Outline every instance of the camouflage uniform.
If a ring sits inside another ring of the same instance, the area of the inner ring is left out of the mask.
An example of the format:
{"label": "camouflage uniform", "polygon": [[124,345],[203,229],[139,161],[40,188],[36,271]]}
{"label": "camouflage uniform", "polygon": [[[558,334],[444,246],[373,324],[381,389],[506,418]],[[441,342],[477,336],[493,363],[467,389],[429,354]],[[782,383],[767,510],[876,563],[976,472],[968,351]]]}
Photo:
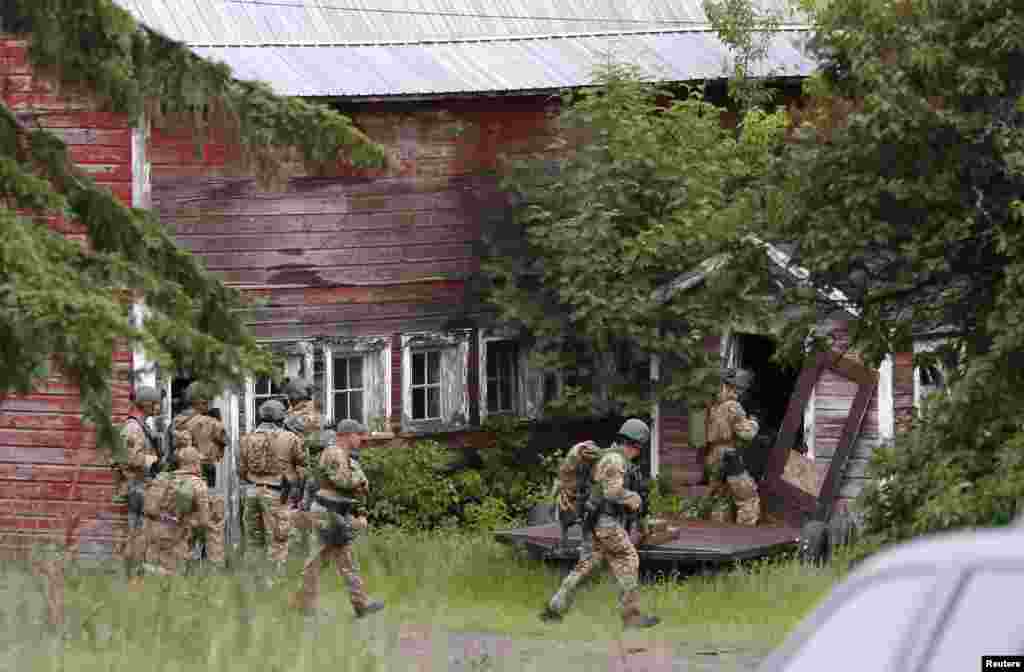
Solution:
{"label": "camouflage uniform", "polygon": [[733,473],[727,473],[726,463],[732,455],[739,465],[736,439],[751,440],[757,435],[758,425],[754,418],[749,418],[736,398],[736,387],[727,380],[723,385],[717,402],[707,410],[706,431],[707,451],[705,455],[705,467],[708,473],[708,478],[713,494],[731,494],[737,509],[737,523],[753,526],[758,523],[760,512],[760,502],[757,485],[747,471],[738,466]]}
{"label": "camouflage uniform", "polygon": [[[315,609],[318,601],[320,576],[321,571],[333,563],[347,586],[351,603],[357,615],[361,616],[383,608],[383,603],[370,599],[365,589],[353,551],[353,544],[359,533],[367,528],[366,517],[349,514],[343,516],[330,511],[322,502],[339,502],[342,498],[351,500],[364,498],[369,493],[369,484],[358,462],[350,456],[350,448],[338,445],[332,438],[318,460],[317,478],[319,487],[311,511],[316,533],[311,535],[312,548],[303,568],[303,586],[296,602],[307,611]],[[330,542],[332,527],[341,525],[348,540],[338,544]],[[338,425],[340,433],[347,423],[359,427],[359,423],[347,419]]]}
{"label": "camouflage uniform", "polygon": [[561,542],[564,546],[567,542],[569,528],[576,520],[577,516],[578,492],[580,484],[578,480],[578,470],[582,464],[597,462],[602,452],[600,447],[592,441],[585,441],[572,446],[567,454],[563,459],[559,467],[556,485],[556,506],[561,529]]}
{"label": "camouflage uniform", "polygon": [[[270,422],[262,422],[254,432],[244,435],[240,442],[239,477],[251,485],[246,486],[244,496],[246,556],[251,558],[265,546],[268,558],[275,565],[278,572],[283,571],[287,558],[292,513],[288,503],[281,501],[282,476],[291,484],[296,484],[304,471],[307,453],[302,443],[296,435]],[[264,443],[269,454],[264,470],[257,472],[252,460],[255,450],[261,450]]]}
{"label": "camouflage uniform", "polygon": [[200,475],[201,455],[191,444],[190,434],[178,431],[175,435],[175,448],[180,467],[174,472],[161,474],[151,485],[147,493],[145,529],[147,551],[145,567],[147,573],[162,575],[174,575],[184,571],[191,556],[192,540],[195,534],[207,531],[210,519],[210,503],[208,489],[205,481]]}
{"label": "camouflage uniform", "polygon": [[121,553],[125,564],[126,572],[131,576],[137,575],[145,559],[146,539],[143,533],[144,518],[141,507],[148,473],[151,468],[159,459],[155,440],[144,426],[144,419],[132,416],[122,426],[121,435],[125,448],[124,460],[117,465],[120,476],[117,498],[123,498],[129,503],[127,535]]}
{"label": "camouflage uniform", "polygon": [[[606,560],[619,585],[621,614],[625,624],[629,625],[644,617],[640,609],[638,582],[639,556],[620,520],[604,512],[600,516],[592,536],[584,539],[579,561],[563,582],[548,604],[548,612],[559,616],[569,609],[573,594],[580,582],[601,565],[602,561]],[[618,503],[633,511],[639,510],[642,502],[639,493],[624,489],[624,481],[627,469],[627,460],[620,447],[616,444],[600,458],[594,468],[594,488],[606,501]]]}
{"label": "camouflage uniform", "polygon": [[[307,456],[312,456],[316,451],[323,420],[320,412],[316,409],[315,402],[310,399],[302,399],[291,405],[284,423],[285,428],[293,432],[301,438]],[[312,528],[312,517],[309,512],[297,507],[291,514],[292,524],[290,529],[289,544],[297,548],[305,549],[309,547]],[[311,385],[303,380],[304,386],[300,393],[297,389],[293,396],[308,396]]]}
{"label": "camouflage uniform", "polygon": [[[225,425],[220,420],[206,415],[194,407],[184,411],[174,418],[173,425],[174,431],[187,431],[191,434],[193,443],[201,455],[201,471],[209,488],[215,487],[216,465],[223,457],[227,441]],[[225,563],[225,498],[220,494],[210,496],[210,524],[205,546],[207,559],[216,566],[223,567]],[[193,397],[192,402],[204,400],[197,397]]]}

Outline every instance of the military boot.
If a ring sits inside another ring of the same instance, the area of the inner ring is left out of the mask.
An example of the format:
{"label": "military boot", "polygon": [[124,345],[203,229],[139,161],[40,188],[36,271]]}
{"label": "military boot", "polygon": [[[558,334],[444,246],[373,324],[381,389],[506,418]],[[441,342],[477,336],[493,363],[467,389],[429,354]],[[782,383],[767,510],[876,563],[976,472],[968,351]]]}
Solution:
{"label": "military boot", "polygon": [[383,601],[373,600],[363,607],[355,607],[356,617],[358,618],[362,618],[383,609],[385,605]]}
{"label": "military boot", "polygon": [[639,593],[634,589],[626,592],[622,598],[622,617],[625,628],[646,628],[651,627],[660,623],[660,618],[645,614],[641,611],[639,604]]}
{"label": "military boot", "polygon": [[553,609],[548,604],[540,615],[540,619],[545,622],[561,622],[563,619],[563,615]]}

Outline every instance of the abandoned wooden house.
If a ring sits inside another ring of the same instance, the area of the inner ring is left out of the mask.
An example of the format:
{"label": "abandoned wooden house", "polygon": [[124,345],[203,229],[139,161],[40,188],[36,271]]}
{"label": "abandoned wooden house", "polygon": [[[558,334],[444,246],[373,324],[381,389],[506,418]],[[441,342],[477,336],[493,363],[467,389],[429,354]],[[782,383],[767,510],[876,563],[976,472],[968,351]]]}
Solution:
{"label": "abandoned wooden house", "polygon": [[[0,65],[5,103],[15,110],[30,112],[72,146],[72,156],[129,204],[154,208],[184,246],[227,283],[264,301],[246,317],[255,335],[285,358],[285,375],[314,377],[325,417],[361,419],[379,434],[412,437],[470,431],[492,413],[533,416],[560,390],[560,373],[532,370],[516,334],[499,325],[477,290],[483,232],[505,205],[495,173],[501,159],[547,150],[561,89],[585,86],[608,56],[636,63],[653,78],[676,82],[720,80],[729,72],[729,51],[713,36],[697,0],[588,4],[519,0],[497,18],[478,8],[455,13],[442,2],[390,4],[388,10],[331,7],[307,2],[269,3],[211,0],[115,0],[147,27],[185,44],[200,56],[229,64],[238,78],[266,81],[277,93],[320,100],[350,115],[360,129],[394,153],[397,167],[388,173],[359,173],[342,166],[330,177],[295,176],[277,191],[259,191],[252,176],[232,172],[231,160],[240,150],[222,142],[215,128],[197,157],[194,137],[95,112],[93,103],[56,96],[46,81],[32,75],[22,42],[5,40]],[[76,392],[61,381],[51,381],[35,395],[2,401],[0,415],[0,550],[16,549],[53,533],[66,506],[75,505],[86,519],[78,538],[81,555],[107,555],[124,524],[124,507],[111,503],[112,476],[77,414]],[[857,386],[827,371],[815,382],[803,423],[809,454],[823,462],[833,449]],[[891,436],[895,417],[911,406],[917,394],[908,352],[882,367],[860,439],[865,455],[870,442]],[[251,380],[240,389],[227,389],[216,402],[229,429],[231,445],[220,468],[231,520],[237,525],[238,486],[233,468],[239,436],[252,427],[258,403],[279,393],[270,380]],[[693,446],[698,442],[687,409],[655,406],[655,468],[672,468],[681,487],[692,483]],[[162,384],[169,392],[165,413],[171,415],[193,373],[156,371],[142,352],[119,352],[114,391],[115,416],[127,413],[130,384]],[[772,370],[765,360],[772,344],[753,330],[737,329],[709,344],[731,360],[793,387],[796,378]],[[763,72],[793,83],[814,67],[803,50],[803,26],[783,26],[772,42]],[[780,425],[786,409],[772,406],[762,412]],[[72,463],[88,466],[78,484],[71,485]]]}

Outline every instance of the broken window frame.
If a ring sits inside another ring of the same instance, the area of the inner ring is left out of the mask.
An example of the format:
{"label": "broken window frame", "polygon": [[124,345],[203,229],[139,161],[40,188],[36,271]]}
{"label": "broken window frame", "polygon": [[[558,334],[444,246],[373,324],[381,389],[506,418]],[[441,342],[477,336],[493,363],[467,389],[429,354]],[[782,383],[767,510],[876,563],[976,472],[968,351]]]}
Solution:
{"label": "broken window frame", "polygon": [[[401,335],[401,396],[402,400],[401,431],[412,434],[425,434],[466,429],[469,425],[468,365],[472,329],[441,332],[414,332]],[[426,351],[440,351],[440,391],[439,396],[440,418],[412,418],[413,404],[413,354]]]}
{"label": "broken window frame", "polygon": [[362,416],[359,420],[373,432],[387,432],[390,427],[391,403],[391,344],[389,336],[372,336],[368,337],[336,337],[320,339],[324,365],[324,397],[322,414],[324,419],[336,424],[342,417],[336,413],[337,393],[344,391],[336,386],[338,372],[336,368],[338,362],[357,358],[361,360]]}
{"label": "broken window frame", "polygon": [[[561,372],[544,371],[530,363],[530,352],[523,344],[519,332],[507,327],[482,327],[478,333],[478,402],[481,425],[490,416],[502,415],[536,419],[542,417],[545,404],[562,397],[563,380]],[[512,406],[494,411],[489,410],[489,361],[490,345],[503,342],[515,344],[513,398]],[[548,391],[554,392],[554,396],[547,398]]]}

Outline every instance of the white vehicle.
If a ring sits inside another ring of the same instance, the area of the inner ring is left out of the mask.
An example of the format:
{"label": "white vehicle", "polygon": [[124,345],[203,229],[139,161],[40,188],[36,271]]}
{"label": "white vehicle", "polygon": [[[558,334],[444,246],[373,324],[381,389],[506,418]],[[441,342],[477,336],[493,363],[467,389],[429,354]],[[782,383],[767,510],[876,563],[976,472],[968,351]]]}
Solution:
{"label": "white vehicle", "polygon": [[982,664],[982,656],[1021,656],[1024,652],[1024,528],[1019,521],[1015,526],[940,535],[903,543],[868,560],[830,593],[827,599],[789,635],[786,641],[757,667],[759,672],[798,672],[843,671],[958,672],[974,670],[1024,669],[1024,657],[1020,665]]}

